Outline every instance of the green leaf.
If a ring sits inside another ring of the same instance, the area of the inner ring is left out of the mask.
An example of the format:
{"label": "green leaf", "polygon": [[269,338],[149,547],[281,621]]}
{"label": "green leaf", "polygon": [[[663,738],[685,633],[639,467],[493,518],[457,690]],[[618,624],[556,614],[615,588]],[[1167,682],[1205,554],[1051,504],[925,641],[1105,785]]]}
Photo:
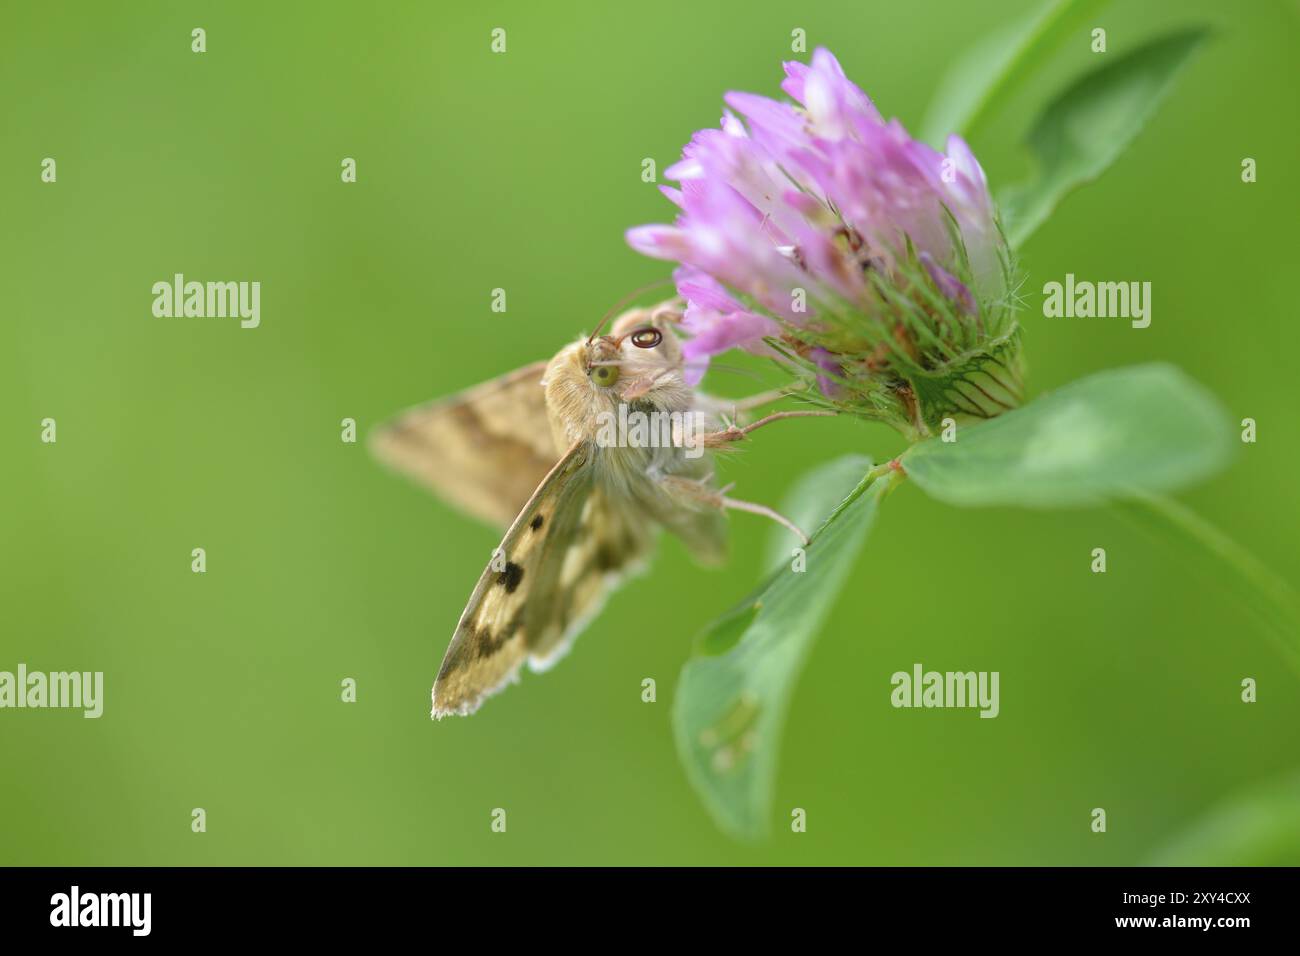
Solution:
{"label": "green leaf", "polygon": [[962,506],[1015,505],[1035,507],[1091,505],[1139,494],[1171,490],[1210,475],[1227,464],[1237,444],[1227,413],[1210,393],[1173,366],[1158,363],[1104,371],[1082,379],[987,422],[961,427],[951,444],[933,438],[910,448],[901,458],[908,476],[927,493],[945,502]]}
{"label": "green leaf", "polygon": [[1065,40],[1103,7],[1109,0],[1053,0],[1043,7],[1036,16],[1000,29],[983,39],[957,62],[940,83],[922,127],[923,139],[940,147],[949,134],[956,133],[970,140],[1033,78],[1038,68]]}
{"label": "green leaf", "polygon": [[755,840],[767,830],[781,733],[788,703],[802,663],[872,524],[878,501],[892,482],[868,476],[871,460],[853,455],[817,468],[800,482],[782,509],[796,522],[831,512],[806,549],[806,571],[791,570],[791,535],[782,530],[768,553],[782,562],[763,585],[700,636],[695,654],[683,667],[674,701],[673,720],[679,754],[690,780],[719,826],[733,836]]}
{"label": "green leaf", "polygon": [[[799,528],[811,534],[825,522],[827,517],[849,492],[857,486],[872,467],[872,459],[859,455],[847,455],[821,465],[801,476],[786,495],[780,511]],[[801,544],[795,537],[779,528],[774,528],[764,549],[762,567],[767,571],[789,567],[793,548]]]}
{"label": "green leaf", "polygon": [[1238,601],[1245,616],[1254,619],[1275,642],[1284,658],[1300,674],[1300,599],[1289,583],[1274,572],[1266,564],[1220,529],[1179,502],[1157,494],[1141,494],[1120,504],[1119,512],[1132,520],[1185,561],[1193,554],[1205,554],[1216,561],[1209,582],[1227,591]]}
{"label": "green leaf", "polygon": [[1081,77],[1048,105],[1030,130],[1027,142],[1039,165],[1036,177],[1028,183],[1007,190],[1001,201],[1010,244],[1018,249],[1069,192],[1101,175],[1131,143],[1160,105],[1182,68],[1208,35],[1206,28],[1197,27],[1164,36]]}
{"label": "green leaf", "polygon": [[1300,775],[1256,787],[1231,799],[1211,812],[1153,856],[1148,865],[1157,866],[1300,866]]}

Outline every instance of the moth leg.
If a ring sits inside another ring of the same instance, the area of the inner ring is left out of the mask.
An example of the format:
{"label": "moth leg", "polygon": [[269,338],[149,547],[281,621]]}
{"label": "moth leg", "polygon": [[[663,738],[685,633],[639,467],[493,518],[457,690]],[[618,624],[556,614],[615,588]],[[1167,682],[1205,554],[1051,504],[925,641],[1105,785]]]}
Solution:
{"label": "moth leg", "polygon": [[704,434],[699,439],[707,447],[716,447],[744,439],[752,432],[763,426],[782,419],[802,417],[830,417],[839,414],[832,410],[791,410],[772,413],[742,427],[733,423],[723,430]]}
{"label": "moth leg", "polygon": [[731,410],[733,414],[744,412],[778,401],[790,394],[783,389],[771,389],[742,399],[726,402],[726,407]]}
{"label": "moth leg", "polygon": [[666,376],[665,372],[645,377],[634,381],[621,392],[621,398],[625,401],[634,401],[640,398],[659,385]]}
{"label": "moth leg", "polygon": [[789,519],[768,506],[729,497],[726,493],[734,486],[728,485],[718,490],[707,484],[708,479],[697,480],[673,475],[659,477],[659,483],[670,495],[712,508],[738,510],[766,517],[781,525],[799,537],[806,547],[810,542],[809,537]]}
{"label": "moth leg", "polygon": [[799,537],[806,548],[810,543],[809,537],[797,526],[792,521],[770,507],[761,504],[739,500],[722,495],[720,500],[723,507],[747,512],[767,517],[786,528]]}

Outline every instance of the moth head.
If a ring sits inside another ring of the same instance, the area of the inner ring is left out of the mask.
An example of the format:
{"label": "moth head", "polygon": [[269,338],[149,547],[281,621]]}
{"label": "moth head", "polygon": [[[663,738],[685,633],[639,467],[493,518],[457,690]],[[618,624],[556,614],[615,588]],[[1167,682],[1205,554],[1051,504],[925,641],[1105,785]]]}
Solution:
{"label": "moth head", "polygon": [[633,309],[616,319],[607,334],[588,339],[587,375],[594,388],[607,390],[619,401],[644,401],[658,405],[679,405],[684,387],[681,344],[674,331],[682,316],[673,307],[675,303],[669,302],[651,309]]}
{"label": "moth head", "polygon": [[650,309],[636,309],[618,316],[606,334],[594,334],[565,348],[550,363],[545,378],[547,403],[553,415],[560,419],[567,434],[574,437],[586,423],[592,421],[602,412],[617,410],[619,403],[646,403],[668,410],[686,410],[693,401],[693,391],[684,381],[681,344],[673,329],[682,317],[672,301]]}

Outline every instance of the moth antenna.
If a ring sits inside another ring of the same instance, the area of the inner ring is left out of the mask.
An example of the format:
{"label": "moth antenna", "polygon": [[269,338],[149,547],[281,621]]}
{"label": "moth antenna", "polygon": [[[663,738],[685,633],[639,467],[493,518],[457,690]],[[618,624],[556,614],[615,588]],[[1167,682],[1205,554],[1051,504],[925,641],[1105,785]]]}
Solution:
{"label": "moth antenna", "polygon": [[721,363],[714,362],[710,362],[709,367],[709,371],[714,371],[725,372],[747,378],[757,382],[763,382],[766,380],[762,374],[750,369],[746,369]]}
{"label": "moth antenna", "polygon": [[587,340],[589,346],[600,331],[613,315],[634,299],[651,290],[675,282],[671,276],[643,286],[622,297],[602,318]]}

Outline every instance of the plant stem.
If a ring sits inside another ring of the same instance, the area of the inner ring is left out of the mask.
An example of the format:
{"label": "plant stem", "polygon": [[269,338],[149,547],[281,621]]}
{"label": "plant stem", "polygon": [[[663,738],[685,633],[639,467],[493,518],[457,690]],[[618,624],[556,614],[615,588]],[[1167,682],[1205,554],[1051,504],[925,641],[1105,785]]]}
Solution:
{"label": "plant stem", "polygon": [[1244,585],[1238,595],[1249,610],[1258,618],[1293,669],[1300,675],[1300,601],[1291,586],[1247,550],[1214,525],[1177,501],[1160,495],[1141,493],[1121,505],[1121,513],[1150,528],[1157,520],[1216,557],[1232,571],[1239,585]]}

